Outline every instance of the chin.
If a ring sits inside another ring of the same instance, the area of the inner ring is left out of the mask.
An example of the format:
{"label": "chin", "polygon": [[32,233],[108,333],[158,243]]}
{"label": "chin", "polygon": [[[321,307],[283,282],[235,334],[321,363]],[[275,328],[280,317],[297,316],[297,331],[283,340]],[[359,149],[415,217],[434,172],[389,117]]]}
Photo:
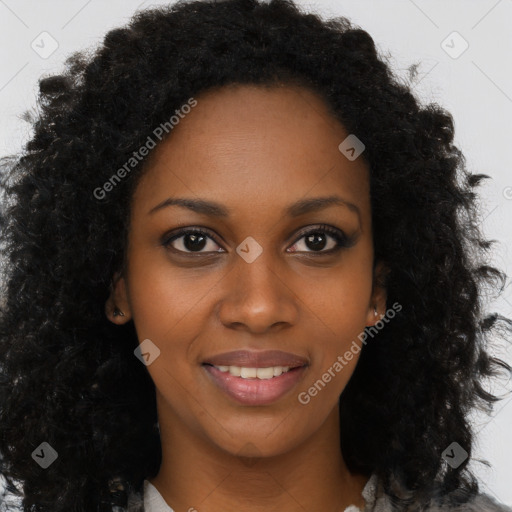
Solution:
{"label": "chin", "polygon": [[230,429],[227,427],[224,429],[217,425],[209,437],[211,442],[223,451],[233,456],[254,458],[255,457],[269,457],[278,456],[288,452],[303,442],[302,437],[296,432],[292,433],[282,429],[279,420],[256,432],[254,422],[251,422],[250,428],[245,428]]}

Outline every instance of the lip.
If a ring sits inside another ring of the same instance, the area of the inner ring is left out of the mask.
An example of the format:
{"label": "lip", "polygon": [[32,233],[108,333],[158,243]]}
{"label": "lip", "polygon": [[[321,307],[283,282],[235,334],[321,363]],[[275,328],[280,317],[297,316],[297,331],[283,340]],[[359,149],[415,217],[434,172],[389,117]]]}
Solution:
{"label": "lip", "polygon": [[275,366],[287,366],[291,368],[301,367],[309,364],[308,359],[299,355],[278,350],[255,351],[245,350],[236,350],[211,356],[204,360],[202,364],[208,364],[216,366],[237,366],[253,368],[263,368]]}
{"label": "lip", "polygon": [[[304,374],[307,368],[307,365],[296,367],[276,377],[269,379],[263,379],[253,378],[247,379],[231,375],[229,372],[222,372],[214,366],[205,363],[202,366],[215,385],[221,390],[238,403],[244,405],[253,406],[268,405],[280,399],[298,385]],[[281,366],[279,365],[268,365],[271,366]]]}

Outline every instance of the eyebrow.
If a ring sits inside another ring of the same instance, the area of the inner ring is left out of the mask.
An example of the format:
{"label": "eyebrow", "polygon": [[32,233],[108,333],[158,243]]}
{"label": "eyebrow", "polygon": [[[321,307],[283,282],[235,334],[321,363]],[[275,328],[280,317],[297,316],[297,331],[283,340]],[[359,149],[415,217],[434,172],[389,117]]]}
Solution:
{"label": "eyebrow", "polygon": [[[153,207],[148,213],[148,216],[164,208],[171,206],[177,206],[189,209],[197,213],[209,216],[227,218],[230,214],[230,210],[219,203],[203,199],[170,197]],[[285,215],[292,217],[297,217],[309,213],[321,210],[333,205],[344,206],[357,214],[361,224],[361,213],[359,208],[354,204],[336,195],[329,196],[310,198],[300,200],[288,206],[285,210]]]}

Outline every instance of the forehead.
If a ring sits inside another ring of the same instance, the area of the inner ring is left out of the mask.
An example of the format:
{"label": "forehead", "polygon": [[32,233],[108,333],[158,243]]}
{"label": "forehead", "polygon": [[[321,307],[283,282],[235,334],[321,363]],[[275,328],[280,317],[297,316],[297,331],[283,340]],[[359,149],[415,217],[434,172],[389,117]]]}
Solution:
{"label": "forehead", "polygon": [[195,196],[208,197],[224,204],[242,206],[247,203],[285,206],[291,197],[298,199],[312,195],[340,192],[349,200],[368,203],[368,168],[362,157],[350,162],[337,148],[350,133],[329,113],[328,108],[321,97],[308,89],[295,86],[267,87],[251,85],[232,85],[198,95],[195,99],[197,103],[173,128],[169,136],[154,149],[148,166],[134,194],[134,202],[147,208],[170,196]]}

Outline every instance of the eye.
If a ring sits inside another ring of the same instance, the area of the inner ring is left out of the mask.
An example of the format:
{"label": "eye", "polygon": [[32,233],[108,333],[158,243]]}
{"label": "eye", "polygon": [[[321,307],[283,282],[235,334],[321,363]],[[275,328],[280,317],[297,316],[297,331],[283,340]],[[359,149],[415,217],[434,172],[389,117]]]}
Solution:
{"label": "eye", "polygon": [[[174,251],[188,254],[206,252],[225,252],[221,249],[215,249],[215,246],[219,247],[213,238],[204,230],[196,228],[186,228],[178,231],[174,235],[163,242],[163,246],[176,250]],[[209,250],[202,251],[204,248],[209,246]],[[208,240],[212,241],[214,243],[208,244]],[[172,244],[175,242],[179,242],[174,245]]]}
{"label": "eye", "polygon": [[[343,248],[350,247],[355,242],[354,237],[349,238],[340,230],[326,225],[322,225],[302,233],[295,243],[292,247],[296,247],[298,241],[304,239],[303,246],[310,250],[303,250],[295,248],[292,252],[308,252],[322,254],[331,254],[336,252]],[[329,237],[331,240],[330,244],[328,241]],[[328,250],[323,250],[327,246]]]}
{"label": "eye", "polygon": [[[314,228],[302,232],[293,245],[291,252],[300,252],[324,254],[332,254],[344,248],[349,247],[355,243],[355,237],[348,237],[340,230],[327,225],[321,225]],[[181,229],[163,241],[162,245],[178,253],[189,254],[195,254],[218,253],[225,252],[208,232],[204,229],[188,227]],[[303,238],[305,250],[296,247]],[[328,249],[324,250],[327,245]]]}

